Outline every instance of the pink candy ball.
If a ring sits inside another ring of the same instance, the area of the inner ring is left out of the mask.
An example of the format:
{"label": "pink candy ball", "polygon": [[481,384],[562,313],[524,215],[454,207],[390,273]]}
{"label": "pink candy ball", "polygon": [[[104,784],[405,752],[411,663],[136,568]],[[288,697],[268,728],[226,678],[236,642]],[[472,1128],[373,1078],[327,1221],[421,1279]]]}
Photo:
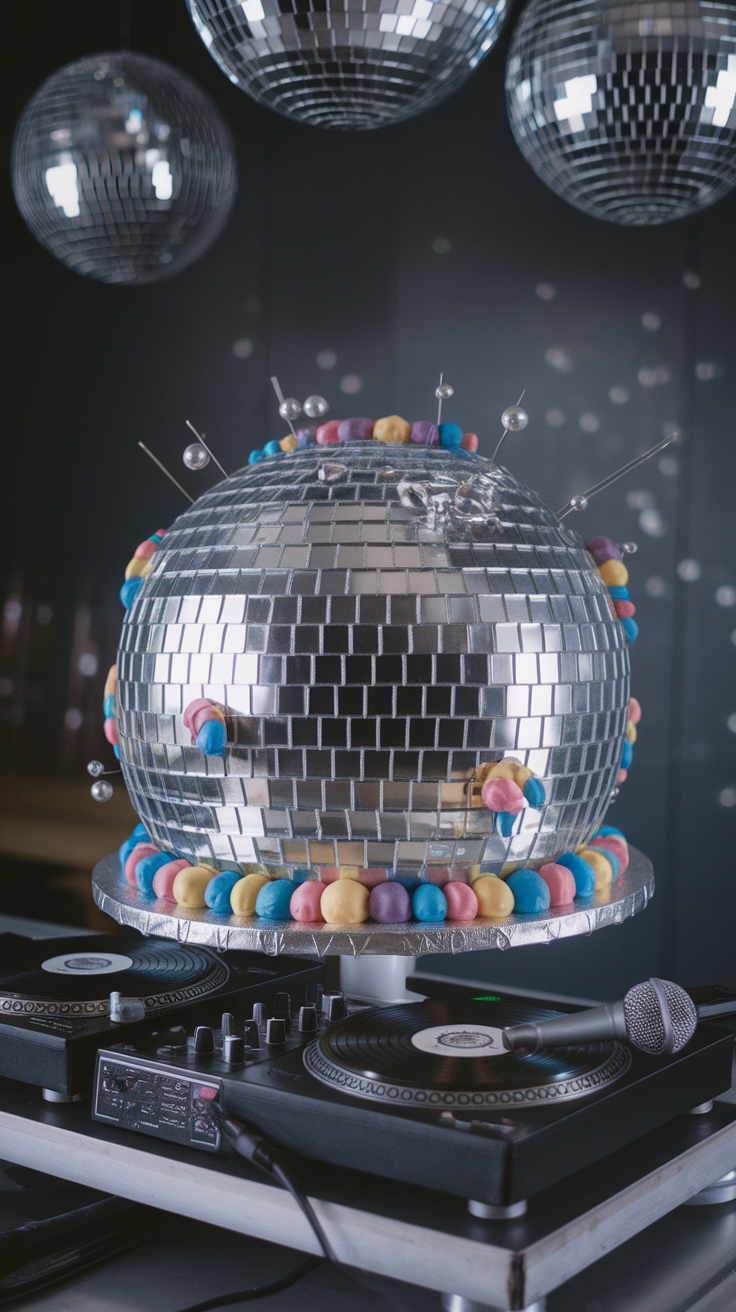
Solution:
{"label": "pink candy ball", "polygon": [[158,854],[159,849],[149,843],[140,843],[135,846],[126,860],[124,873],[126,881],[133,887],[137,887],[135,876],[135,869],[139,861],[146,856]]}
{"label": "pink candy ball", "polygon": [[567,867],[553,863],[548,863],[539,868],[538,874],[547,885],[550,893],[550,906],[564,906],[572,903],[576,895],[576,886],[573,874]]}
{"label": "pink candy ball", "polygon": [[338,429],[342,421],[333,420],[317,427],[316,433],[316,443],[320,445],[335,445],[339,443]]}
{"label": "pink candy ball", "polygon": [[640,722],[642,714],[640,705],[637,699],[632,697],[629,702],[628,713],[628,717],[635,725]]}
{"label": "pink candy ball", "polygon": [[155,874],[152,885],[154,894],[158,899],[175,903],[173,892],[173,884],[177,874],[180,870],[190,866],[190,862],[183,858],[174,860],[160,867]]}
{"label": "pink candy ball", "polygon": [[620,768],[618,772],[616,783],[619,785],[623,783],[626,779],[628,775],[628,770],[624,768]]}
{"label": "pink candy ball", "polygon": [[291,897],[289,907],[290,913],[295,921],[308,923],[323,922],[324,918],[320,910],[320,902],[326,886],[319,880],[307,880],[296,887]]}
{"label": "pink candy ball", "polygon": [[455,881],[450,881],[444,885],[443,891],[447,901],[447,908],[446,919],[451,920],[465,922],[473,921],[478,914],[478,900],[472,888],[468,884]]}
{"label": "pink candy ball", "polygon": [[511,779],[501,777],[488,779],[483,785],[481,792],[483,804],[489,809],[495,812],[508,812],[515,815],[523,809],[523,793],[517,784]]}
{"label": "pink candy ball", "polygon": [[464,433],[460,443],[461,449],[473,452],[478,451],[479,440],[477,435],[473,433]]}
{"label": "pink candy ball", "polygon": [[623,874],[629,863],[629,857],[628,846],[624,840],[618,838],[614,835],[608,836],[599,836],[594,838],[589,845],[591,847],[598,847],[611,852],[618,857],[620,864],[620,874]]}

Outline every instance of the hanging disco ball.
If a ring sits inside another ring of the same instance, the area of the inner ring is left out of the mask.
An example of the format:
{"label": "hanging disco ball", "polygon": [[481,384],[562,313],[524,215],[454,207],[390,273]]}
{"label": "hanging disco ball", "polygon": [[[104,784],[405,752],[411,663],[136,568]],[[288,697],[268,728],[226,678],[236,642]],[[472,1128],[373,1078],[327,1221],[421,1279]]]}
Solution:
{"label": "hanging disco ball", "polygon": [[231,137],[218,109],[191,79],[160,60],[126,51],[86,57],[57,71],[38,89],[24,109],[15,132],[12,155],[13,186],[19,210],[37,241],[74,272],[108,283],[142,284],[165,278],[189,266],[210,247],[226,223],[236,192],[236,168]]}
{"label": "hanging disco ball", "polygon": [[292,8],[272,0],[187,0],[192,19],[207,49],[231,81],[265,105],[285,115],[316,126],[347,129],[376,128],[414,116],[436,104],[458,88],[495,43],[506,8],[506,0],[452,0],[448,3],[421,0],[352,0],[332,8],[323,0],[305,0]]}
{"label": "hanging disco ball", "polygon": [[515,32],[507,67],[507,98],[512,130],[522,153],[542,181],[569,203],[596,217],[628,225],[653,225],[684,217],[714,203],[736,184],[736,5],[719,0],[655,0],[646,4],[638,0],[532,0]]}

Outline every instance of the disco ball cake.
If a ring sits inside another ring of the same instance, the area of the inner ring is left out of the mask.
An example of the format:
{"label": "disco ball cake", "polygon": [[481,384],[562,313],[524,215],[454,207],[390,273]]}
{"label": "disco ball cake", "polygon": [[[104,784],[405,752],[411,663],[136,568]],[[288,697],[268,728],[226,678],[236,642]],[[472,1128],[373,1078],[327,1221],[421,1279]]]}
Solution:
{"label": "disco ball cake", "polygon": [[656,0],[652,3],[612,0],[532,0],[516,28],[507,67],[507,98],[512,130],[522,153],[542,181],[569,203],[596,217],[628,225],[658,224],[692,214],[715,202],[736,184],[736,5],[719,0]]}
{"label": "disco ball cake", "polygon": [[86,57],[57,71],[37,91],[26,106],[16,128],[12,157],[13,188],[20,212],[36,239],[70,270],[107,283],[148,283],[177,273],[199,258],[212,245],[227,220],[236,193],[236,167],[229,131],[214,104],[191,79],[159,60],[126,51]]}
{"label": "disco ball cake", "polygon": [[[167,531],[124,621],[117,664],[119,747],[125,783],[147,834],[159,850],[222,868],[262,861],[273,874],[301,867],[381,867],[400,872],[475,865],[496,874],[509,862],[537,866],[581,845],[605,812],[619,772],[629,704],[629,658],[625,633],[595,563],[574,531],[562,524],[540,496],[494,462],[461,450],[359,441],[336,448],[312,446],[250,465],[201,496]],[[482,766],[513,755],[541,779],[545,802],[523,810],[511,836],[501,836],[473,787]],[[227,746],[222,755],[205,755],[193,743],[183,712],[199,697],[226,708]]]}
{"label": "disco ball cake", "polygon": [[194,23],[207,49],[230,80],[271,109],[316,126],[349,129],[375,128],[411,117],[438,103],[462,84],[496,41],[506,9],[506,0],[471,0],[440,3],[426,0],[351,0],[337,7],[314,0],[290,8],[272,0],[186,0]]}

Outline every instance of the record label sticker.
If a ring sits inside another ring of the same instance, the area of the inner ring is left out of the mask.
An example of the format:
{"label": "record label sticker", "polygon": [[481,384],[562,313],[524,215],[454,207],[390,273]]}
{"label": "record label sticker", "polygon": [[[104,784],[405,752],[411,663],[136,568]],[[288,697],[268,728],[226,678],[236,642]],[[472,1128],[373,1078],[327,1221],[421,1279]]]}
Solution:
{"label": "record label sticker", "polygon": [[50,973],[71,976],[87,976],[113,974],[129,969],[133,964],[132,958],[121,954],[107,953],[87,954],[80,952],[58,955],[42,962],[42,969]]}
{"label": "record label sticker", "polygon": [[458,1057],[483,1057],[509,1055],[503,1044],[501,1028],[471,1023],[465,1024],[451,1024],[426,1028],[411,1035],[411,1043],[421,1051],[433,1054]]}

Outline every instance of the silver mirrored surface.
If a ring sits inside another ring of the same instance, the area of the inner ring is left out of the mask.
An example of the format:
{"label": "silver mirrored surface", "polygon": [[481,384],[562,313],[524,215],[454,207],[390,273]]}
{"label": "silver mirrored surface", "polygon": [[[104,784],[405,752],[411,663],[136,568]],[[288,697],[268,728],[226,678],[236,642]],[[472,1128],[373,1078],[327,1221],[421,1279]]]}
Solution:
{"label": "silver mirrored surface", "polygon": [[304,0],[292,7],[274,0],[187,0],[193,22],[210,54],[231,81],[277,112],[321,127],[362,129],[377,127],[411,117],[438,103],[464,82],[497,39],[506,10],[506,0],[351,0],[336,6],[326,0]]}
{"label": "silver mirrored surface", "polygon": [[13,185],[18,208],[36,239],[60,261],[76,272],[108,283],[148,283],[176,273],[201,256],[217,238],[229,214],[236,193],[236,165],[230,134],[216,106],[190,78],[162,61],[126,50],[83,58],[55,72],[34,94],[19,119],[13,143]]}
{"label": "silver mirrored surface", "polygon": [[118,923],[138,929],[142,934],[213,946],[217,949],[254,949],[268,954],[361,956],[368,955],[413,956],[497,948],[502,950],[565,939],[619,923],[645,909],[655,890],[651,864],[638,850],[630,848],[630,863],[626,871],[609,890],[569,906],[538,914],[512,915],[500,920],[479,918],[471,924],[448,922],[436,925],[416,922],[396,925],[381,925],[371,922],[355,925],[332,926],[217,915],[209,910],[190,910],[147,898],[124,882],[116,853],[96,865],[92,888],[97,906]]}
{"label": "silver mirrored surface", "polygon": [[[627,641],[599,573],[575,531],[561,524],[539,495],[490,461],[460,452],[366,442],[339,449],[345,476],[330,484],[318,477],[324,463],[334,463],[334,449],[314,447],[248,467],[215,487],[175,521],[154,558],[154,568],[125,618],[118,657],[118,703],[122,768],[133,804],[160,849],[225,867],[256,861],[287,867],[358,866],[414,871],[433,866],[500,871],[505,862],[540,864],[576,847],[605,813],[619,767],[630,693]],[[521,811],[510,838],[501,837],[473,782],[478,766],[513,754],[544,781],[546,805]],[[207,697],[226,708],[229,741],[224,757],[205,757],[192,743],[182,715],[190,701]],[[403,503],[398,487],[408,482],[421,488],[416,505]],[[492,509],[484,522],[476,511],[481,501]]]}
{"label": "silver mirrored surface", "polygon": [[523,155],[540,178],[564,199],[593,216],[624,224],[656,224],[683,217],[711,204],[736,185],[736,8],[725,0],[627,0],[531,0],[515,30],[507,67],[507,101],[512,130]]}

